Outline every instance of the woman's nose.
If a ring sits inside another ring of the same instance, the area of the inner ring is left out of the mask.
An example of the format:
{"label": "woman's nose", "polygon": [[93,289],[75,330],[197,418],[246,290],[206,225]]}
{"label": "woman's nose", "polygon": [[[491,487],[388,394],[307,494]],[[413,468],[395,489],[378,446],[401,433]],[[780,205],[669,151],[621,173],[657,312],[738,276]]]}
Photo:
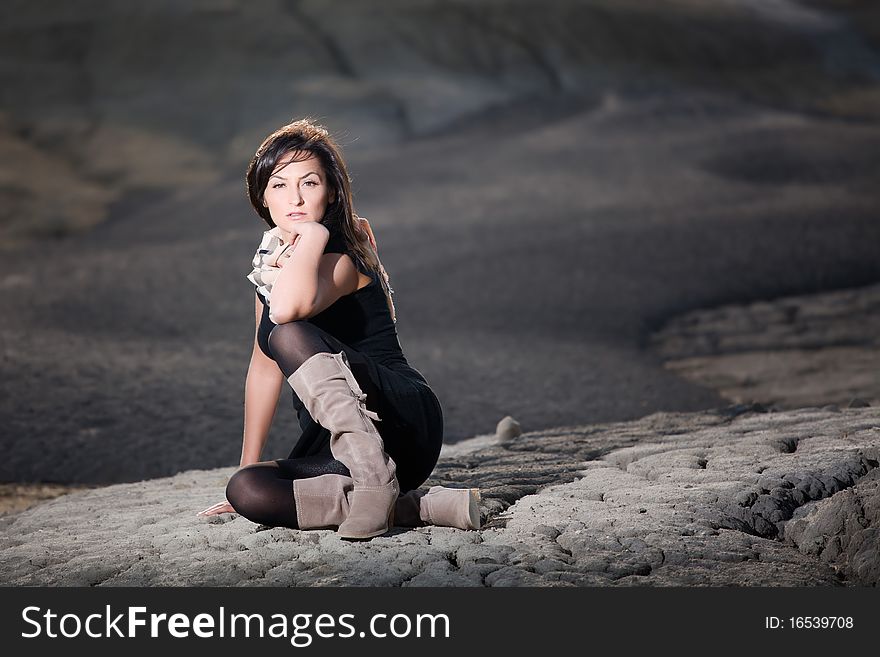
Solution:
{"label": "woman's nose", "polygon": [[291,193],[289,199],[290,203],[298,206],[303,204],[303,199],[302,195],[298,189],[294,189]]}

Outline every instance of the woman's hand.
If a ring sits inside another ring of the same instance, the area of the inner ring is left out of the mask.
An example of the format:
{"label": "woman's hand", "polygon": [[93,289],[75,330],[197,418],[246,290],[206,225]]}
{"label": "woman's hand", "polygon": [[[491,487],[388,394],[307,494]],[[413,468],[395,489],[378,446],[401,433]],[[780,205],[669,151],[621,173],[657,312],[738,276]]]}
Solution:
{"label": "woman's hand", "polygon": [[291,243],[295,246],[299,239],[299,236],[308,234],[312,232],[322,232],[329,236],[329,229],[322,223],[314,221],[293,221],[289,227],[289,232],[291,236]]}
{"label": "woman's hand", "polygon": [[219,515],[225,513],[236,513],[235,509],[231,505],[228,501],[224,500],[209,507],[204,510],[197,513],[200,516],[206,516]]}
{"label": "woman's hand", "polygon": [[291,228],[291,240],[290,244],[280,244],[276,252],[267,257],[267,262],[273,266],[282,268],[290,258],[294,251],[301,237],[312,232],[325,232],[329,237],[329,230],[322,224],[315,222],[307,222],[303,221],[294,223]]}

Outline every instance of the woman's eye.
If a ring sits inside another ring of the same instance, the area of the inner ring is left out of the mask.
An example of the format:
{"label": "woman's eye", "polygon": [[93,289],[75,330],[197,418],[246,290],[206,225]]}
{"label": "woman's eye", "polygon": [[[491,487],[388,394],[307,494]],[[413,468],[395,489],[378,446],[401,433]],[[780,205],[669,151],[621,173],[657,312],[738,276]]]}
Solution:
{"label": "woman's eye", "polygon": [[284,186],[284,183],[276,183],[271,187],[274,189],[276,189]]}
{"label": "woman's eye", "polygon": [[309,180],[304,182],[305,185],[315,186],[319,183],[313,180]]}

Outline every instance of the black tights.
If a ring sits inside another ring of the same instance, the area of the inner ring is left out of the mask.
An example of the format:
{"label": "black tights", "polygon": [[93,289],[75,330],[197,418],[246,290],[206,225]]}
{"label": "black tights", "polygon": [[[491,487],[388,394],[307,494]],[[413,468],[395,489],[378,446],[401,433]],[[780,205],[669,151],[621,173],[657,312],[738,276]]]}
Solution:
{"label": "black tights", "polygon": [[[226,490],[226,498],[237,513],[256,523],[298,529],[297,517],[293,494],[293,480],[328,474],[351,476],[346,466],[331,456],[325,454],[291,459],[285,459],[255,464],[241,469],[231,477]],[[337,353],[349,350],[346,346],[313,324],[302,320],[278,325],[272,329],[268,339],[269,347],[273,357],[286,378],[312,356],[321,352]],[[372,383],[357,377],[364,391],[372,387]]]}
{"label": "black tights", "polygon": [[229,481],[226,490],[226,497],[236,512],[255,523],[273,526],[280,526],[298,529],[296,509],[293,494],[293,480],[328,474],[350,475],[348,470],[341,462],[331,457],[319,455],[292,459],[285,459],[250,465],[236,472]]}

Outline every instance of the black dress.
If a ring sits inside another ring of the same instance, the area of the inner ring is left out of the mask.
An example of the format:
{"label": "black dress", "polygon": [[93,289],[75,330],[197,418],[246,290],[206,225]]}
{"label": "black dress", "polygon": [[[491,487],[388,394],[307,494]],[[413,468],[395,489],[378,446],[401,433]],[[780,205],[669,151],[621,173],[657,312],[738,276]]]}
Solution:
{"label": "black dress", "polygon": [[[418,488],[429,476],[436,464],[442,443],[443,429],[442,411],[439,401],[422,374],[407,362],[400,345],[396,329],[378,274],[369,270],[347,246],[340,235],[332,233],[323,253],[348,253],[360,271],[373,279],[369,284],[340,299],[320,313],[305,320],[322,329],[335,352],[345,351],[353,374],[367,396],[365,402],[368,409],[379,414],[380,420],[377,424],[387,452],[397,464],[397,475],[402,491]],[[303,433],[291,452],[289,458],[330,454],[330,431],[314,421],[296,393],[292,391],[293,403]],[[274,360],[268,341],[269,334],[276,325],[269,317],[269,306],[258,291],[257,296],[264,306],[257,336],[258,345],[265,354]]]}

